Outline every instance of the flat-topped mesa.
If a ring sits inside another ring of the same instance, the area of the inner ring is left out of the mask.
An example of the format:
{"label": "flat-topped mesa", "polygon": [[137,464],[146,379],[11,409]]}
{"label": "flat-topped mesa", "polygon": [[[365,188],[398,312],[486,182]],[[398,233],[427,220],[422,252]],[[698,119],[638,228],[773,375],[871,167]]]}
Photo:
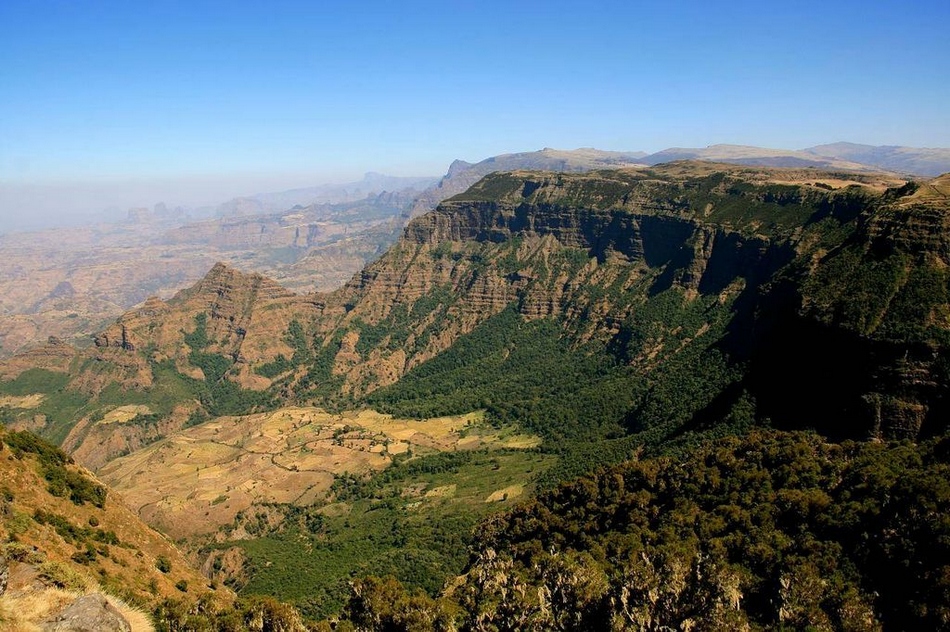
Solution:
{"label": "flat-topped mesa", "polygon": [[553,237],[560,246],[585,250],[600,262],[614,258],[656,267],[672,263],[685,272],[677,279],[685,287],[716,292],[724,278],[759,276],[764,257],[772,257],[774,263],[789,260],[803,225],[817,215],[832,216],[848,206],[843,200],[865,194],[857,191],[834,192],[801,180],[805,177],[816,179],[816,172],[753,170],[726,165],[684,163],[653,169],[627,169],[574,174],[531,172],[496,173],[488,176],[464,193],[442,203],[438,209],[412,221],[405,230],[405,241],[418,246],[437,247],[445,242],[477,242],[502,243],[514,237]]}
{"label": "flat-topped mesa", "polygon": [[932,180],[918,183],[910,183],[895,191],[893,195],[904,195],[888,208],[874,215],[866,227],[868,241],[878,250],[899,252],[913,256],[924,262],[950,266],[950,174],[946,174]]}

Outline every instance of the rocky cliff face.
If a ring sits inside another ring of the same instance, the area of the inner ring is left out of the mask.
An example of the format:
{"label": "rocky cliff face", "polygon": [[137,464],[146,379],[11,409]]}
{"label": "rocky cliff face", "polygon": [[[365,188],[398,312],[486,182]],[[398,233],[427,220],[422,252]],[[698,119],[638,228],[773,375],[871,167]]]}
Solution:
{"label": "rocky cliff face", "polygon": [[[734,320],[721,344],[737,361],[752,361],[743,385],[760,401],[762,413],[780,425],[817,427],[834,436],[913,437],[941,432],[946,427],[950,326],[950,280],[946,271],[950,255],[950,188],[947,177],[910,186],[887,178],[796,170],[756,170],[673,164],[659,169],[576,174],[496,173],[408,225],[398,247],[351,282],[337,297],[345,306],[322,333],[328,340],[339,327],[348,330],[334,369],[357,395],[396,381],[405,372],[435,356],[487,318],[513,304],[526,319],[556,317],[573,337],[609,341],[624,336],[624,327],[649,296],[677,287],[689,296],[717,296],[733,303]],[[418,315],[396,346],[389,338],[361,347],[362,323],[397,329],[402,309]]]}
{"label": "rocky cliff face", "polygon": [[[808,393],[827,404],[806,409],[801,402],[786,403],[787,395],[762,384],[765,408],[781,407],[792,425],[814,425],[845,436],[910,437],[938,434],[947,428],[947,364],[950,352],[950,277],[947,272],[950,253],[950,178],[945,177],[892,190],[857,219],[854,234],[826,252],[822,250],[800,274],[794,304],[798,317],[779,321],[784,339],[762,344],[758,365],[765,374],[779,371],[788,378],[782,387]],[[786,367],[777,366],[768,356],[785,359]],[[781,305],[779,292],[767,298]]]}
{"label": "rocky cliff face", "polygon": [[[527,319],[555,317],[583,340],[594,338],[609,340],[647,297],[675,286],[692,295],[721,295],[724,301],[765,282],[773,273],[796,257],[803,234],[800,223],[826,217],[845,222],[846,200],[855,195],[874,195],[878,183],[858,177],[853,190],[832,191],[815,185],[813,172],[780,172],[676,165],[664,168],[566,174],[523,172],[495,174],[408,224],[400,243],[331,297],[315,324],[318,338],[334,341],[334,332],[346,331],[334,369],[353,393],[359,394],[396,381],[404,372],[438,354],[489,317],[514,304]],[[359,343],[376,326],[386,327],[392,334],[369,345]]]}
{"label": "rocky cliff face", "polygon": [[910,185],[900,192],[907,194],[899,198],[867,222],[866,237],[874,249],[898,251],[911,255],[922,263],[942,265],[950,265],[950,214],[947,209],[950,204],[950,173],[924,183]]}
{"label": "rocky cliff face", "polygon": [[[531,204],[507,205],[483,201],[454,201],[410,224],[406,231],[407,240],[431,246],[442,243],[468,241],[502,243],[516,236],[531,239],[551,238],[559,247],[585,251],[600,263],[611,261],[656,268],[675,262],[685,269],[678,279],[689,289],[710,288],[717,284],[714,277],[731,279],[753,275],[769,249],[771,242],[767,237],[742,234],[727,226],[708,225],[694,218],[678,216],[671,206],[667,208],[657,205],[628,210],[621,208],[598,209],[561,207],[548,203],[544,205]],[[529,181],[526,186],[541,186]]]}
{"label": "rocky cliff face", "polygon": [[[736,385],[758,399],[763,414],[785,425],[837,424],[843,436],[916,434],[935,424],[942,395],[943,335],[949,321],[945,268],[948,257],[946,182],[938,179],[915,189],[904,181],[871,174],[765,169],[703,163],[676,163],[662,166],[579,173],[510,172],[493,174],[409,224],[399,242],[340,289],[329,294],[294,295],[265,278],[218,265],[201,282],[168,301],[150,300],[96,337],[98,365],[86,365],[73,383],[95,393],[115,378],[128,388],[149,388],[153,363],[171,360],[178,373],[207,380],[194,351],[228,359],[223,378],[253,389],[268,389],[288,401],[318,402],[340,394],[359,399],[398,380],[451,347],[494,316],[513,308],[524,322],[554,320],[571,346],[597,342],[627,366],[651,370],[698,341],[723,353],[733,365],[753,367]],[[688,327],[674,323],[682,312],[664,314],[654,299],[671,291],[695,307]],[[205,319],[200,350],[193,341],[199,314]],[[646,309],[654,320],[648,333],[641,313]],[[89,371],[88,366],[112,366],[114,371]]]}

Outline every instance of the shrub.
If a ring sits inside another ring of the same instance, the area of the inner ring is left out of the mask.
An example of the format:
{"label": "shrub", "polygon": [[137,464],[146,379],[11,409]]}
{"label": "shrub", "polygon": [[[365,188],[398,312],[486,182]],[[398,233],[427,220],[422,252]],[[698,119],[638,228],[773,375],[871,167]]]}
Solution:
{"label": "shrub", "polygon": [[159,555],[156,560],[156,568],[161,572],[166,574],[170,572],[172,567],[170,560],[164,555]]}
{"label": "shrub", "polygon": [[38,574],[41,580],[49,585],[64,589],[78,592],[82,592],[88,589],[89,583],[87,579],[74,570],[69,566],[59,562],[49,561],[44,563],[40,566]]}

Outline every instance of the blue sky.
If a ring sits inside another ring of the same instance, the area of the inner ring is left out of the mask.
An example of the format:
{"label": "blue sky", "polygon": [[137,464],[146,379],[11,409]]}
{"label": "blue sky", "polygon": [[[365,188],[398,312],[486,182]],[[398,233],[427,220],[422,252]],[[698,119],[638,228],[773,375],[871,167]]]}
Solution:
{"label": "blue sky", "polygon": [[0,4],[0,214],[57,208],[130,203],[134,196],[159,195],[139,202],[201,203],[262,190],[353,179],[370,170],[397,175],[438,175],[456,158],[476,161],[491,155],[549,147],[655,151],[668,147],[729,143],[794,148],[841,140],[871,144],[950,147],[950,1],[842,2],[511,2],[443,0],[439,2],[59,2],[4,0]]}

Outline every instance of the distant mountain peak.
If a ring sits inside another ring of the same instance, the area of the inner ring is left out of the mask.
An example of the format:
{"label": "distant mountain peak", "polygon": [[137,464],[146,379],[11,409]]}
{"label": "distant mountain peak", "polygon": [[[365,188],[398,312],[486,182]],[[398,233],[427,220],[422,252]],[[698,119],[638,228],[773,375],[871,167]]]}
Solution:
{"label": "distant mountain peak", "polygon": [[916,148],[896,145],[876,146],[841,141],[835,143],[815,146],[802,150],[811,155],[846,160],[864,164],[878,169],[923,176],[932,177],[950,171],[950,148]]}

